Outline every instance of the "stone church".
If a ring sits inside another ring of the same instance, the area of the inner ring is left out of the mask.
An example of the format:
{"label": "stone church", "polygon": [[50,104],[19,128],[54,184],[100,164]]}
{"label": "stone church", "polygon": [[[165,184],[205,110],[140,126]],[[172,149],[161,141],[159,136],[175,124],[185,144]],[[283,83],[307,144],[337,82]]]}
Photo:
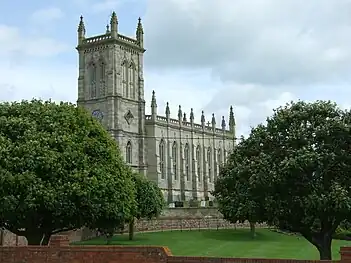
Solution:
{"label": "stone church", "polygon": [[[235,122],[232,106],[229,112],[229,121],[227,126],[224,116],[216,121],[214,113],[211,120],[207,122],[202,111],[201,124],[194,123],[194,114],[192,108],[188,116],[179,106],[177,118],[171,118],[168,102],[165,111],[165,116],[158,115],[156,96],[153,90],[151,105],[151,115],[145,114],[143,63],[144,49],[144,34],[141,19],[138,21],[135,38],[127,37],[118,32],[118,19],[114,11],[105,33],[97,36],[87,37],[82,16],[78,28],[78,43],[77,47],[79,58],[78,97],[77,104],[84,107],[95,117],[99,119],[104,126],[117,141],[126,161],[136,171],[155,181],[162,190],[166,199],[170,203],[175,201],[194,200],[212,200],[210,192],[214,187],[214,182],[219,172],[220,167],[226,160],[228,154],[235,144]],[[221,123],[221,128],[217,128],[217,121]]]}

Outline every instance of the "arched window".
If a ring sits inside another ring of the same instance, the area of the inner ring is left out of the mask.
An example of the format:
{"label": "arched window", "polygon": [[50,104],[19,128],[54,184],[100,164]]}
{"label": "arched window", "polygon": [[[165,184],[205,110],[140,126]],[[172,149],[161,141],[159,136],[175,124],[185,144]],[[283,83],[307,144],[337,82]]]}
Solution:
{"label": "arched window", "polygon": [[222,153],[220,147],[217,152],[217,160],[219,165],[222,164],[223,160],[222,159]]}
{"label": "arched window", "polygon": [[132,146],[130,141],[129,140],[126,146],[126,161],[128,164],[132,164]]}
{"label": "arched window", "polygon": [[160,162],[160,166],[161,178],[164,179],[165,179],[165,144],[163,139],[162,138],[159,144],[159,150]]}
{"label": "arched window", "polygon": [[97,76],[97,69],[95,64],[93,62],[90,67],[90,92],[91,98],[96,98],[97,94],[96,86]]}
{"label": "arched window", "polygon": [[212,182],[212,172],[211,174],[212,168],[212,160],[211,149],[209,146],[207,153],[208,170],[209,183],[210,182]]}
{"label": "arched window", "polygon": [[189,181],[190,181],[190,175],[189,171],[190,167],[189,168],[190,164],[190,160],[189,147],[188,143],[185,144],[184,153],[185,164],[186,172],[186,180]]}
{"label": "arched window", "polygon": [[177,180],[177,164],[178,160],[177,155],[177,144],[174,140],[172,147],[172,154],[173,164],[173,168],[174,180]]}
{"label": "arched window", "polygon": [[135,69],[135,65],[132,61],[129,66],[128,79],[128,87],[130,95],[131,98],[135,99]]}
{"label": "arched window", "polygon": [[101,97],[105,96],[106,86],[106,66],[104,61],[102,60],[100,60],[100,73],[99,71],[100,77],[100,97]]}
{"label": "arched window", "polygon": [[196,149],[196,155],[197,165],[197,169],[198,181],[201,181],[201,149],[199,144]]}
{"label": "arched window", "polygon": [[128,63],[125,59],[121,65],[122,67],[122,78],[123,94],[126,98],[127,97],[129,96],[128,87]]}

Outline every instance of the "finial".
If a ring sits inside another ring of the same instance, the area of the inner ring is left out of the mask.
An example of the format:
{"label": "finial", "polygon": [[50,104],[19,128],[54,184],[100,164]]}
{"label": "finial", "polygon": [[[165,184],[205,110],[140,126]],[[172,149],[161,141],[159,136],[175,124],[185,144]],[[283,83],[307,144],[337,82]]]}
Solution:
{"label": "finial", "polygon": [[184,111],[183,118],[183,122],[187,122],[186,113]]}
{"label": "finial", "polygon": [[85,27],[83,19],[83,17],[81,14],[80,19],[80,20],[78,28],[78,32],[81,33],[85,34]]}
{"label": "finial", "polygon": [[213,112],[212,115],[212,119],[211,123],[212,121],[212,126],[215,126],[216,125],[215,116]]}
{"label": "finial", "polygon": [[225,118],[226,117],[222,116],[222,121],[221,125],[223,130],[225,130],[226,126]]}
{"label": "finial", "polygon": [[178,119],[181,120],[182,116],[182,114],[181,105],[179,105],[178,115]]}
{"label": "finial", "polygon": [[210,121],[208,121],[207,124],[208,128],[210,125]]}
{"label": "finial", "polygon": [[190,117],[190,121],[193,122],[194,121],[194,117],[193,108],[191,108]]}
{"label": "finial", "polygon": [[166,105],[166,112],[165,110],[166,117],[169,117],[170,115],[169,102],[167,102]]}
{"label": "finial", "polygon": [[106,33],[109,33],[110,32],[108,23],[106,26]]}

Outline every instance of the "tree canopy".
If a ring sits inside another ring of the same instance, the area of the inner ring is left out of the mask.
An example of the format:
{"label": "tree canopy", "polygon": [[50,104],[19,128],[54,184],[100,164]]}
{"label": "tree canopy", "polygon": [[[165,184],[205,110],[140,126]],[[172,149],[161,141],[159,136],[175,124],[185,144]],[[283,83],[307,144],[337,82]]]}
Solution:
{"label": "tree canopy", "polygon": [[98,121],[88,115],[85,110],[68,103],[57,104],[50,101],[31,100],[18,103],[0,103],[0,226],[6,228],[16,234],[25,236],[30,244],[46,244],[52,234],[87,226],[92,228],[111,227],[121,224],[125,219],[130,217],[135,203],[132,176],[131,170],[125,165],[116,142],[101,125]]}
{"label": "tree canopy", "polygon": [[262,199],[251,194],[249,190],[250,168],[250,156],[253,157],[256,153],[254,148],[248,146],[245,140],[241,139],[241,143],[234,148],[225,165],[223,166],[215,183],[215,188],[212,194],[213,194],[217,201],[219,210],[221,212],[225,219],[232,223],[249,221],[251,230],[252,237],[255,237],[255,223],[265,222],[265,207]]}
{"label": "tree canopy", "polygon": [[133,181],[135,185],[136,195],[136,209],[134,210],[132,219],[130,220],[129,231],[129,238],[133,240],[134,230],[134,218],[139,219],[144,218],[151,219],[160,215],[165,205],[165,201],[161,190],[154,182],[149,180],[143,176],[138,174],[134,173],[133,177]]}
{"label": "tree canopy", "polygon": [[[262,200],[265,207],[265,213],[255,213],[268,223],[277,227],[299,233],[315,246],[319,251],[321,259],[331,259],[331,246],[332,236],[339,224],[346,219],[351,218],[351,175],[351,157],[350,153],[351,137],[350,129],[351,121],[351,115],[349,111],[343,111],[334,103],[322,101],[310,103],[300,101],[291,103],[274,111],[273,116],[267,119],[266,124],[262,124],[253,129],[248,137],[239,142],[238,149],[239,153],[234,151],[232,158],[237,159],[238,155],[246,156],[248,160],[239,161],[240,167],[227,175],[240,185],[236,177],[247,172],[245,185],[248,186],[247,192],[252,200]],[[229,199],[228,204],[232,206],[233,195],[229,195],[230,187],[229,183],[222,187],[229,192],[222,191],[224,198]]]}

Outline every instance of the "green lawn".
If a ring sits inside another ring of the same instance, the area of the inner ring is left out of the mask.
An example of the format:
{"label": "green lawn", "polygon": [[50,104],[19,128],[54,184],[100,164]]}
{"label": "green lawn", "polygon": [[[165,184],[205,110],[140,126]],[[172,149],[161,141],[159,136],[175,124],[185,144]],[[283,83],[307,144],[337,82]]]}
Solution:
{"label": "green lawn", "polygon": [[[178,231],[143,233],[135,234],[135,241],[128,241],[128,234],[120,235],[116,235],[113,239],[111,244],[118,245],[156,245],[169,247],[173,255],[186,256],[241,257],[254,258],[279,258],[302,259],[319,259],[318,251],[308,242],[303,237],[291,236],[274,232],[267,229],[257,229],[257,236],[255,240],[252,240],[248,229],[232,230],[224,230]],[[339,250],[340,246],[351,245],[351,242],[347,241],[333,240],[333,259],[340,259]],[[83,245],[106,245],[106,239],[98,238],[74,244]]]}

